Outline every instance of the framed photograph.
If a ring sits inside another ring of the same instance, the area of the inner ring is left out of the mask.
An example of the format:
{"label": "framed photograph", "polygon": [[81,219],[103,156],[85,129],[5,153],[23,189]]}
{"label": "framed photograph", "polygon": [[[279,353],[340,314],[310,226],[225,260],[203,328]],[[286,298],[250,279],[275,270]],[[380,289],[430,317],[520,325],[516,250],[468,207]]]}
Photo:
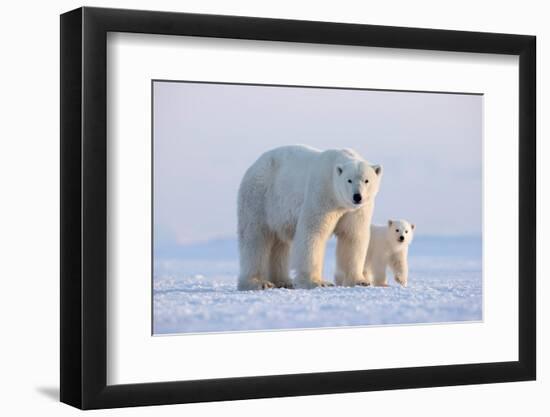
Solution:
{"label": "framed photograph", "polygon": [[534,380],[536,375],[536,245],[535,36],[210,15],[93,8],[82,8],[61,15],[61,401],[85,409]]}

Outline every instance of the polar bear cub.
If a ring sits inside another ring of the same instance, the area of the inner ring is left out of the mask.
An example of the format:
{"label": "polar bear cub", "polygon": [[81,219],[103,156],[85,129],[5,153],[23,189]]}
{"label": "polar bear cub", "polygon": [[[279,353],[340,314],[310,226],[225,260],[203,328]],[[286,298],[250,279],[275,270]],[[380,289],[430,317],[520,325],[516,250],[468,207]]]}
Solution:
{"label": "polar bear cub", "polygon": [[415,227],[414,225],[405,220],[389,220],[387,225],[371,225],[370,230],[370,240],[365,264],[364,275],[367,282],[376,286],[387,286],[386,270],[388,267],[393,271],[395,281],[405,287],[407,286],[408,276],[408,248],[413,239]]}
{"label": "polar bear cub", "polygon": [[[321,151],[306,146],[296,145],[276,148],[263,154],[246,172],[241,182],[238,195],[238,226],[240,269],[238,290],[251,290],[275,287],[288,287],[310,288],[333,285],[323,279],[322,272],[326,243],[333,233],[337,238],[337,277],[348,285],[365,284],[363,272],[369,239],[369,234],[364,233],[370,226],[375,197],[378,192],[382,169],[379,165],[372,165],[351,149]],[[293,283],[290,277],[291,265],[297,274]]]}

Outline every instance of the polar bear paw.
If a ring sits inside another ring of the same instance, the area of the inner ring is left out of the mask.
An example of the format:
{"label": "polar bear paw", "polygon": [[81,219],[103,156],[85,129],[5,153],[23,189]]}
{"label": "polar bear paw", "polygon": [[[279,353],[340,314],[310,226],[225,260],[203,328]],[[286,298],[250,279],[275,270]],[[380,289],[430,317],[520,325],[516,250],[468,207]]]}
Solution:
{"label": "polar bear paw", "polygon": [[255,278],[250,280],[244,281],[240,281],[238,285],[238,290],[242,291],[253,290],[263,290],[273,288],[276,286],[271,282],[266,280]]}
{"label": "polar bear paw", "polygon": [[282,281],[276,280],[278,281],[274,281],[273,284],[275,288],[294,289],[295,287],[294,283],[288,280],[280,280]]}
{"label": "polar bear paw", "polygon": [[332,287],[335,285],[334,284],[328,281],[321,279],[319,280],[297,280],[296,284],[296,288],[307,289],[312,289],[320,287]]}
{"label": "polar bear paw", "polygon": [[339,285],[347,287],[362,286],[366,287],[367,286],[371,286],[372,282],[371,281],[367,279],[362,277],[357,279],[348,278],[340,276],[339,278],[338,276],[336,281]]}

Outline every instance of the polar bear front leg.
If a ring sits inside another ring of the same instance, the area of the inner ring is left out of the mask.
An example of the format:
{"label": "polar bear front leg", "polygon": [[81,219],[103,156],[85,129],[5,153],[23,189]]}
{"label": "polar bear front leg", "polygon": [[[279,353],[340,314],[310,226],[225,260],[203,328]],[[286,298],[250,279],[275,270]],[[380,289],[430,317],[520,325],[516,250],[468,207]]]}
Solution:
{"label": "polar bear front leg", "polygon": [[393,273],[395,281],[403,287],[407,287],[408,277],[408,270],[407,251],[402,251],[391,255],[389,263],[389,266]]}
{"label": "polar bear front leg", "polygon": [[364,263],[368,246],[368,240],[360,236],[351,236],[344,234],[340,234],[337,241],[336,256],[337,266],[336,279],[337,285],[350,286],[361,285],[366,286],[372,283],[363,275]]}
{"label": "polar bear front leg", "polygon": [[325,250],[327,241],[332,233],[335,225],[339,217],[337,213],[312,213],[307,210],[303,210],[298,223],[293,245],[293,262],[296,269],[295,287],[300,288],[313,288],[321,286],[332,286],[333,284],[327,281],[322,278],[323,267]]}
{"label": "polar bear front leg", "polygon": [[[374,274],[371,267],[367,265],[365,265],[365,268],[363,272],[363,277],[367,284],[369,285],[373,285],[374,283]],[[343,285],[343,283],[339,283],[338,285]]]}
{"label": "polar bear front leg", "polygon": [[365,227],[369,218],[368,214],[361,210],[349,213],[343,216],[336,226],[335,233],[337,237],[336,260],[337,265],[336,276],[336,281],[338,285],[349,286],[362,285],[366,286],[372,284],[364,275],[365,263],[370,237],[370,231],[369,227]]}

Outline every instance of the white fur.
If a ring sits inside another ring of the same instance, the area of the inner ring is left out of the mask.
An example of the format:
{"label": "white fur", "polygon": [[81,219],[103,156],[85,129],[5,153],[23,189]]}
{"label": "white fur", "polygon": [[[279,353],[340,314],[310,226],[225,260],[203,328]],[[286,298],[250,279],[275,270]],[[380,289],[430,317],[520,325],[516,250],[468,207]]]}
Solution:
{"label": "white fur", "polygon": [[[387,286],[386,270],[388,267],[393,271],[395,281],[405,287],[407,286],[408,278],[408,248],[413,239],[415,226],[404,220],[389,220],[387,225],[382,226],[376,225],[370,225],[370,240],[365,265],[364,275],[367,282],[377,286]],[[403,242],[399,239],[403,237]]]}
{"label": "white fur", "polygon": [[[240,258],[240,272],[238,288],[242,290],[297,286],[303,288],[331,285],[321,277],[326,243],[333,233],[338,237],[337,258],[337,282],[347,285],[364,284],[363,269],[369,238],[363,231],[369,229],[375,198],[378,191],[382,170],[380,166],[372,166],[353,150],[328,150],[323,152],[309,147],[296,145],[276,148],[263,154],[245,173],[240,186],[238,198],[238,227]],[[289,272],[291,263],[296,270],[296,278],[293,285]],[[353,194],[360,194],[362,198],[361,204],[354,204]]]}

